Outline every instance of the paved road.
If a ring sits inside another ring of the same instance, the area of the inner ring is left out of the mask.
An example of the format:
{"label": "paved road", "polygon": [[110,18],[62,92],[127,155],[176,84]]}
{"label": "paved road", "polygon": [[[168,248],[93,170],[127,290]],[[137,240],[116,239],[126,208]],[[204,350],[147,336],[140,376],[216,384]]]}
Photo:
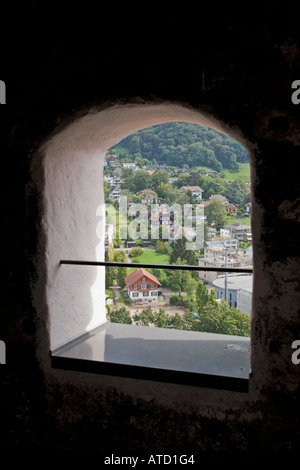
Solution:
{"label": "paved road", "polygon": [[116,300],[121,299],[121,295],[120,290],[122,289],[118,286],[117,286],[113,285],[115,286],[110,286],[109,289],[115,292],[115,298]]}

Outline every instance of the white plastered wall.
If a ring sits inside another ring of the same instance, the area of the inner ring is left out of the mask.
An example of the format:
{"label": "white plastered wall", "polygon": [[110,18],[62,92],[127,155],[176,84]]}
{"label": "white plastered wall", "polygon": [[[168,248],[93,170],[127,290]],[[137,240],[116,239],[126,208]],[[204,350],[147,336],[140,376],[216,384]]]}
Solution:
{"label": "white plastered wall", "polygon": [[103,162],[106,151],[128,135],[140,129],[171,121],[185,121],[207,126],[228,133],[220,124],[193,109],[172,103],[158,104],[138,104],[116,105],[100,111],[93,109],[85,116],[76,120],[46,143],[43,147],[45,184],[44,199],[44,223],[46,239],[46,274],[47,278],[46,299],[49,320],[50,346],[52,350],[68,341],[106,321],[105,312],[105,273],[103,267],[59,265],[61,259],[104,261],[104,223]]}

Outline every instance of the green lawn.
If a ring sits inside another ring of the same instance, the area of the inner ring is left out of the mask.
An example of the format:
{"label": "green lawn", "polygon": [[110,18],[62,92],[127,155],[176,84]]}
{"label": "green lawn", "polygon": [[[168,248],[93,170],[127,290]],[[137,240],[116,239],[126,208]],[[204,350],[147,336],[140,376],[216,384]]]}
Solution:
{"label": "green lawn", "polygon": [[146,249],[148,250],[144,250],[144,252],[139,258],[140,263],[144,263],[161,264],[168,264],[169,262],[170,256],[166,254],[164,254],[158,253],[154,250]]}
{"label": "green lawn", "polygon": [[250,172],[250,164],[248,163],[239,163],[240,169],[238,172],[231,172],[227,170],[224,170],[225,178],[225,180],[231,180],[240,179],[243,181],[250,181],[251,177]]}
{"label": "green lawn", "polygon": [[225,225],[230,225],[234,223],[235,222],[240,222],[246,225],[250,226],[251,224],[251,217],[245,218],[227,217],[227,219]]}
{"label": "green lawn", "polygon": [[[143,251],[145,252],[140,256],[138,257],[139,263],[152,264],[169,264],[170,255],[162,254],[156,252],[153,250],[148,249]],[[137,268],[128,268],[128,273],[132,272],[132,271]]]}
{"label": "green lawn", "polygon": [[116,145],[107,152],[107,154],[111,154],[116,155],[125,154],[129,155],[129,152],[127,148],[120,145]]}

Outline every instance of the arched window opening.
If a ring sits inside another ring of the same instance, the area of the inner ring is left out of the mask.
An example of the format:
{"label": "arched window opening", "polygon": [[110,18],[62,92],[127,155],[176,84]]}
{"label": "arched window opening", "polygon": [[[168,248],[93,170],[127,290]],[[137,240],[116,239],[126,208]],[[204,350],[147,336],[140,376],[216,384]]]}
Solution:
{"label": "arched window opening", "polygon": [[[108,150],[104,162],[104,180],[106,211],[105,241],[106,261],[126,262],[141,265],[136,268],[107,266],[106,271],[106,288],[108,317],[112,322],[241,336],[250,336],[250,318],[252,298],[252,255],[250,176],[250,164],[247,150],[232,138],[210,128],[184,122],[171,122],[144,129],[134,133]],[[199,271],[169,269],[175,265],[200,266]],[[241,272],[227,272],[225,268],[239,268]],[[150,265],[169,265],[165,268],[151,267]]]}
{"label": "arched window opening", "polygon": [[[176,184],[161,180],[154,187],[144,179],[142,157],[137,156],[134,163],[139,171],[127,164],[128,177],[139,182],[138,194],[120,184],[115,184],[112,191],[107,176],[115,178],[113,182],[119,183],[125,174],[108,174],[103,164],[121,159],[117,145],[136,132],[166,123],[199,125],[225,133],[220,124],[196,111],[182,106],[167,104],[114,106],[99,112],[94,111],[70,125],[50,140],[43,148],[45,181],[44,198],[46,243],[45,256],[47,286],[46,297],[49,319],[50,346],[53,366],[158,380],[194,383],[222,388],[247,389],[250,339],[246,336],[219,334],[191,328],[181,329],[183,315],[174,315],[170,324],[165,324],[166,318],[162,311],[158,315],[156,328],[145,328],[146,319],[136,317],[136,325],[107,321],[113,311],[106,298],[112,296],[108,274],[115,269],[110,281],[126,284],[122,288],[122,301],[129,303],[139,300],[154,304],[162,291],[165,275],[178,295],[170,295],[168,300],[177,307],[178,301],[183,302],[181,280],[186,277],[185,290],[190,288],[189,297],[190,304],[184,320],[188,326],[199,324],[200,299],[207,294],[212,303],[217,302],[216,293],[222,293],[222,285],[207,289],[211,281],[210,276],[215,267],[200,265],[199,260],[203,258],[205,247],[195,246],[195,237],[184,238],[191,256],[196,255],[196,264],[190,265],[183,252],[172,261],[168,257],[162,272],[160,263],[149,263],[149,257],[145,262],[134,245],[136,234],[149,246],[142,247],[143,253],[153,253],[151,245],[155,239],[155,253],[171,256],[171,252],[159,253],[171,247],[174,256],[176,242],[183,239],[180,224],[184,219],[184,230],[195,228],[193,216],[203,218],[205,202],[218,206],[214,201],[217,191],[201,188],[195,179],[201,174],[198,167],[187,179],[181,165]],[[229,276],[225,275],[227,271],[239,271],[238,267],[227,266],[230,255],[228,246],[225,266],[216,266],[219,273],[224,273],[225,292],[231,295],[233,308],[238,305],[238,299],[227,289]],[[134,199],[130,202],[140,206],[126,206],[126,219],[122,221],[124,207],[118,208],[110,198],[124,197]],[[120,232],[119,243],[126,228],[130,238],[126,240],[126,250],[119,249],[110,238],[116,239],[116,229]],[[158,206],[151,221],[142,211],[151,204]],[[215,172],[220,173],[224,170],[208,151],[208,155],[216,166]],[[205,239],[203,222],[197,238],[196,242]],[[169,186],[176,188],[181,200],[174,199]],[[208,229],[223,230],[211,219]],[[201,287],[192,306],[195,283]],[[108,214],[109,201],[116,212]],[[242,270],[250,274],[253,268],[249,265]],[[118,223],[111,220],[118,211]],[[233,166],[238,161],[233,157],[229,157]],[[167,176],[156,171],[156,178]],[[182,212],[182,204],[187,204],[186,213]],[[185,168],[193,167],[188,159]],[[196,193],[197,185],[204,192]],[[199,205],[199,213],[192,212]],[[171,242],[164,245],[164,237]],[[197,270],[202,273],[202,281]]]}

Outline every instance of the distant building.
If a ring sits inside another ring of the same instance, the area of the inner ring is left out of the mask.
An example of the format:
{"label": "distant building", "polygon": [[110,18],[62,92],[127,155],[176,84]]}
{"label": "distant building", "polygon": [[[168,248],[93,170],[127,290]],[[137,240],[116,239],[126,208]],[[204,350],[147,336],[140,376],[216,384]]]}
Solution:
{"label": "distant building", "polygon": [[118,158],[118,156],[116,155],[108,155],[107,158],[108,161],[112,162],[116,162]]}
{"label": "distant building", "polygon": [[220,237],[225,237],[230,238],[230,234],[231,234],[230,230],[222,228],[220,230]]}
{"label": "distant building", "polygon": [[157,278],[152,274],[142,268],[139,268],[133,272],[125,277],[125,281],[129,298],[134,300],[141,299],[156,299],[158,295],[158,286],[162,286],[161,285]]}
{"label": "distant building", "polygon": [[120,186],[122,182],[122,179],[120,177],[116,176],[111,176],[105,175],[104,178],[104,180],[108,182],[111,186]]}
{"label": "distant building", "polygon": [[155,230],[156,229],[161,225],[163,225],[170,228],[173,224],[174,220],[174,216],[173,212],[163,208],[164,209],[155,209],[151,212],[150,221],[150,226],[151,230]]}
{"label": "distant building", "polygon": [[194,198],[197,199],[202,199],[203,190],[198,186],[183,186],[179,189],[182,190],[188,191],[187,190],[191,191]]}
{"label": "distant building", "polygon": [[150,204],[157,203],[157,198],[158,198],[157,194],[153,191],[149,189],[145,189],[138,192],[138,195],[142,196],[142,198],[141,200],[143,204]]}
{"label": "distant building", "polygon": [[248,258],[252,260],[253,256],[253,249],[251,244],[250,246],[248,246],[245,250],[245,254]]}
{"label": "distant building", "polygon": [[229,203],[225,205],[226,211],[231,214],[236,215],[238,211],[238,207],[239,208],[237,204]]}
{"label": "distant building", "polygon": [[120,187],[118,186],[114,186],[110,192],[109,192],[108,196],[111,200],[119,202],[120,198]]}
{"label": "distant building", "polygon": [[230,231],[231,237],[233,237],[239,240],[251,241],[252,239],[251,231],[251,227],[240,222],[234,222],[233,224],[229,225],[225,225],[224,228]]}
{"label": "distant building", "polygon": [[[209,239],[217,237],[216,236],[216,232],[217,234],[216,228],[212,227],[209,227],[207,231],[208,231],[208,237]],[[229,234],[227,235],[225,236],[230,236],[229,235]],[[223,235],[220,236],[224,236],[226,235]]]}
{"label": "distant building", "polygon": [[224,196],[220,194],[215,194],[217,195],[213,195],[209,197],[210,202],[215,199],[219,200],[225,205],[229,204],[229,203],[228,199]]}
{"label": "distant building", "polygon": [[251,273],[247,275],[227,275],[227,299],[225,292],[225,276],[219,277],[213,282],[213,286],[216,292],[216,300],[220,300],[222,297],[226,300],[230,307],[235,307],[240,310],[244,313],[251,314],[252,294],[253,277]]}
{"label": "distant building", "polygon": [[237,249],[238,247],[238,240],[234,238],[230,237],[216,237],[207,240],[206,245],[208,247],[225,247]]}
{"label": "distant building", "polygon": [[231,267],[246,267],[248,268],[252,266],[252,260],[245,255],[244,251],[240,250],[233,249],[229,249],[227,253],[227,263],[226,261],[225,252],[225,248],[221,247],[206,247],[204,250],[204,258],[199,258],[198,262],[199,266],[203,267],[216,268],[216,271],[200,271],[198,276],[200,280],[204,283],[212,284],[217,278],[220,274],[220,272],[218,272],[218,268]]}
{"label": "distant building", "polygon": [[251,215],[251,202],[250,202],[246,204],[245,207],[246,212],[250,215]]}
{"label": "distant building", "polygon": [[237,303],[238,307],[237,307],[240,311],[249,315],[251,315],[252,305],[252,285],[239,289],[237,296]]}

